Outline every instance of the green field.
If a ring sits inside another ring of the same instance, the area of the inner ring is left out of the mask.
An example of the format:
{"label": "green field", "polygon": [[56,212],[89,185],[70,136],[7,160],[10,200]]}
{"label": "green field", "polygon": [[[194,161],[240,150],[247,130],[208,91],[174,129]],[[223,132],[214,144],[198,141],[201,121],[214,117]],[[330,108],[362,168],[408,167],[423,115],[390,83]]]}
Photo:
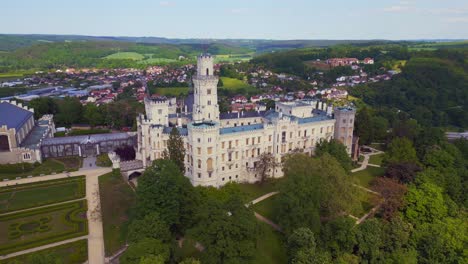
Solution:
{"label": "green field", "polygon": [[34,209],[14,214],[9,214],[0,216],[0,255],[18,251],[72,238],[85,235],[88,233],[86,214],[86,208],[87,204],[85,200],[61,204],[42,208]]}
{"label": "green field", "polygon": [[105,248],[106,256],[110,256],[121,248],[126,242],[126,238],[127,226],[129,222],[129,211],[135,202],[135,193],[127,183],[123,179],[118,170],[99,177],[99,183],[103,223]]}
{"label": "green field", "polygon": [[238,185],[246,200],[246,202],[249,202],[265,194],[278,190],[279,179],[272,179],[262,184],[258,183],[249,184],[247,183],[243,183]]}
{"label": "green field", "polygon": [[140,63],[145,64],[165,64],[174,62],[178,62],[177,61],[176,59],[160,58],[152,58],[153,57],[140,61]]}
{"label": "green field", "polygon": [[151,93],[154,94],[156,94],[164,96],[171,96],[176,97],[182,94],[185,95],[187,95],[189,90],[189,87],[157,87],[153,89],[151,89]]}
{"label": "green field", "polygon": [[138,53],[134,52],[119,52],[112,54],[105,57],[107,59],[127,59],[139,61],[144,59],[144,56]]}
{"label": "green field", "polygon": [[278,200],[277,195],[270,197],[252,206],[252,209],[256,212],[265,217],[273,221],[276,219],[274,209],[275,211],[275,204]]}
{"label": "green field", "polygon": [[225,62],[229,63],[240,62],[248,61],[252,59],[253,57],[253,53],[247,53],[245,54],[221,54],[215,55],[215,57],[214,62],[217,63]]}
{"label": "green field", "polygon": [[33,264],[37,263],[37,259],[42,259],[41,256],[50,256],[54,259],[61,261],[58,263],[76,264],[80,264],[86,262],[88,258],[87,245],[87,240],[83,239],[78,241],[54,247],[48,249],[42,250],[32,253],[26,254],[0,261],[0,264],[16,264],[20,263],[29,264]]}
{"label": "green field", "polygon": [[245,82],[241,80],[233,78],[225,77],[220,77],[223,83],[223,86],[218,88],[220,90],[228,90],[236,92],[249,93],[253,93],[258,92],[257,88],[252,86]]}
{"label": "green field", "polygon": [[257,240],[257,245],[255,257],[252,263],[257,264],[278,264],[287,263],[287,255],[284,235],[276,231],[265,223],[259,222],[261,233]]}
{"label": "green field", "polygon": [[377,177],[385,175],[384,174],[385,170],[384,168],[368,166],[365,170],[360,171],[352,173],[351,175],[357,179],[360,185],[367,188],[369,187],[372,180]]}
{"label": "green field", "polygon": [[0,189],[0,213],[14,211],[61,202],[69,200],[83,198],[85,195],[85,179],[83,175],[78,177],[61,179],[28,184],[17,185],[6,187]]}
{"label": "green field", "polygon": [[381,165],[382,163],[382,159],[383,161],[384,154],[382,153],[383,154],[379,154],[370,156],[369,161],[370,164]]}

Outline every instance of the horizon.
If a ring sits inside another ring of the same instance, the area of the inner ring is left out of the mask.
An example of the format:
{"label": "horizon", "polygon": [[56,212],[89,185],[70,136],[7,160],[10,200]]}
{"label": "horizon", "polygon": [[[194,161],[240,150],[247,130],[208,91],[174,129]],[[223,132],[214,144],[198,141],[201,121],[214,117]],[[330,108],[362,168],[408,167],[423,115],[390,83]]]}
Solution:
{"label": "horizon", "polygon": [[413,40],[436,39],[468,39],[468,3],[460,0],[443,1],[433,0],[424,1],[420,0],[400,1],[387,0],[381,1],[361,0],[350,3],[333,1],[315,3],[303,0],[292,0],[287,2],[259,0],[255,1],[242,0],[231,2],[208,0],[193,2],[185,0],[156,1],[138,0],[129,3],[123,0],[94,2],[90,0],[83,0],[79,6],[56,0],[46,0],[39,2],[28,0],[2,3],[4,13],[0,18],[0,31],[4,34],[73,35],[88,36],[125,36],[129,37],[156,36],[172,39],[255,39],[278,40]]}

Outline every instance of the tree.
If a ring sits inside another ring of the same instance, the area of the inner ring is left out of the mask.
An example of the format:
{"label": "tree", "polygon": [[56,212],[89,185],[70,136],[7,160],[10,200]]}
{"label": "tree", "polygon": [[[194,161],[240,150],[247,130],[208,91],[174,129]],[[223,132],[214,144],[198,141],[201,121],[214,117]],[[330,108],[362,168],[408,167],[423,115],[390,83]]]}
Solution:
{"label": "tree", "polygon": [[183,140],[179,133],[178,129],[175,127],[173,127],[170,134],[168,142],[168,153],[169,157],[179,168],[182,173],[186,172],[185,171],[184,158],[185,160],[185,150]]}
{"label": "tree", "polygon": [[95,126],[104,124],[104,116],[102,111],[99,107],[94,104],[87,104],[84,108],[83,117],[86,122],[93,127]]}
{"label": "tree", "polygon": [[181,232],[187,228],[193,220],[193,215],[198,198],[188,178],[182,175],[178,167],[171,160],[156,160],[151,167],[147,168],[143,175],[139,178],[137,192],[137,199],[136,214],[139,219],[146,215],[154,212],[158,213],[162,221],[168,225],[173,232]]}
{"label": "tree", "polygon": [[417,164],[410,162],[403,162],[399,163],[393,163],[388,165],[385,171],[385,177],[399,181],[400,183],[407,184],[413,182],[416,176],[416,174],[422,170]]}
{"label": "tree", "polygon": [[56,122],[61,125],[68,126],[78,123],[81,121],[82,117],[83,108],[80,102],[77,98],[66,97],[62,100],[64,101],[59,101],[58,108],[58,112],[55,117]]}
{"label": "tree", "polygon": [[135,160],[136,154],[134,147],[126,145],[123,146],[117,147],[115,150],[116,154],[120,157],[121,161]]}
{"label": "tree", "polygon": [[424,182],[418,185],[414,184],[409,187],[408,192],[405,198],[406,206],[403,210],[403,214],[407,220],[416,225],[424,223],[432,223],[437,219],[441,219],[447,216],[447,209],[441,188],[429,182]]}
{"label": "tree", "polygon": [[270,172],[274,171],[277,165],[274,156],[270,153],[263,152],[258,158],[258,160],[255,164],[255,169],[256,173],[260,176],[260,183],[264,183],[266,179],[270,177]]}
{"label": "tree", "polygon": [[55,115],[58,111],[58,107],[57,103],[53,98],[49,97],[41,97],[33,99],[29,102],[29,106],[34,109],[34,115],[35,119],[39,119],[41,117],[46,114],[51,114]]}
{"label": "tree", "polygon": [[309,228],[298,228],[288,237],[287,244],[287,249],[290,259],[292,259],[296,256],[299,251],[305,248],[315,251],[316,245],[314,234]]}
{"label": "tree", "polygon": [[394,138],[388,146],[386,153],[384,155],[383,162],[386,164],[408,162],[418,163],[418,161],[415,150],[412,143],[409,139],[405,138]]}
{"label": "tree", "polygon": [[379,177],[373,182],[372,186],[372,190],[373,190],[381,194],[384,200],[382,203],[379,211],[384,219],[389,220],[393,218],[399,211],[399,209],[403,206],[404,198],[405,193],[406,194],[407,190],[406,186],[398,183],[397,181],[392,179]]}
{"label": "tree", "polygon": [[[120,263],[124,264],[157,263],[165,263],[169,259],[170,253],[170,249],[169,245],[165,244],[159,240],[151,238],[145,238],[135,243],[131,243],[127,249],[120,258]],[[156,260],[159,262],[147,262],[150,260]]]}
{"label": "tree", "polygon": [[178,263],[181,264],[201,264],[201,262],[200,261],[193,258],[187,258]]}
{"label": "tree", "polygon": [[154,212],[147,215],[145,215],[143,219],[139,220],[135,220],[129,225],[127,239],[130,242],[136,242],[141,240],[144,238],[151,238],[158,239],[165,243],[170,242],[171,238],[171,233],[169,232],[169,228],[161,219],[158,213]]}
{"label": "tree", "polygon": [[364,107],[358,111],[356,115],[355,124],[355,134],[360,137],[359,138],[360,142],[363,144],[368,144],[372,143],[373,139],[372,129],[371,122],[371,118],[369,110],[367,107]]}
{"label": "tree", "polygon": [[354,220],[347,216],[343,216],[329,221],[325,224],[321,231],[320,236],[320,244],[322,248],[331,253],[332,257],[336,257],[345,253],[352,253],[354,247],[356,243],[355,232],[355,220]]}
{"label": "tree", "polygon": [[336,159],[341,165],[345,170],[347,172],[351,171],[352,165],[352,161],[346,150],[346,147],[340,142],[334,139],[330,140],[331,141],[322,140],[316,144],[315,155],[319,157],[320,157],[324,154],[327,153]]}
{"label": "tree", "polygon": [[[244,203],[240,195],[229,195],[226,200],[222,199],[218,199],[218,195],[213,196],[205,196],[195,215],[195,222],[197,223],[188,233],[203,245],[204,249],[202,256],[201,263],[247,263],[251,261],[255,254],[255,248],[258,231],[258,224],[251,209],[245,207]],[[223,192],[218,190],[213,190],[214,193]]]}
{"label": "tree", "polygon": [[372,219],[365,221],[359,225],[356,232],[357,246],[357,252],[360,257],[370,263],[376,263],[380,260],[382,256],[381,247],[383,246],[384,242],[382,235],[382,224],[376,219]]}
{"label": "tree", "polygon": [[334,158],[327,154],[322,155],[320,158],[313,158],[303,154],[295,154],[287,158],[283,167],[285,178],[279,189],[277,208],[278,213],[277,222],[287,233],[299,227],[308,227],[315,232],[318,232],[320,227],[320,218],[333,218],[360,207],[358,192],[357,188],[354,187],[352,178],[347,175],[340,164]]}

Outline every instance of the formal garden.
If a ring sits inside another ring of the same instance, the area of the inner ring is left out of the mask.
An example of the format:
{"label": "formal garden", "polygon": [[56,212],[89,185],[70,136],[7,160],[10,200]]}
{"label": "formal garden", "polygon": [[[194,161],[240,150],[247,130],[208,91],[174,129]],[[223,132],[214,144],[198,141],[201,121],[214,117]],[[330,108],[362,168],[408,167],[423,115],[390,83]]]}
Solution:
{"label": "formal garden", "polygon": [[43,208],[33,209],[17,213],[6,214],[0,215],[0,255],[4,255],[13,252],[15,252],[72,238],[87,235],[88,229],[86,215],[87,205],[86,200],[72,202],[49,206]]}
{"label": "formal garden", "polygon": [[57,203],[69,200],[84,198],[86,193],[85,186],[85,176],[76,176],[78,177],[59,179],[34,183],[10,186],[6,187],[0,189],[0,213],[2,213],[19,210],[40,206]]}
{"label": "formal garden", "polygon": [[46,249],[27,254],[26,254],[0,261],[0,264],[7,264],[30,263],[32,264],[37,263],[56,263],[55,261],[60,258],[61,262],[59,263],[76,264],[80,264],[86,262],[88,258],[87,245],[87,239],[83,239],[77,241]]}

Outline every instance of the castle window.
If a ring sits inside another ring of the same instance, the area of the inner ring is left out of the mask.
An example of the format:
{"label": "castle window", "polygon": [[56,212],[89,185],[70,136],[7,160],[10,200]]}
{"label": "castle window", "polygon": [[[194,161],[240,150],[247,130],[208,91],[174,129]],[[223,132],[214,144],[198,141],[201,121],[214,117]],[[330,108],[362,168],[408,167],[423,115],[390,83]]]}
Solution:
{"label": "castle window", "polygon": [[226,170],[225,169],[224,165],[222,168],[222,171]]}
{"label": "castle window", "polygon": [[210,95],[211,95],[211,89],[207,89],[207,94]]}
{"label": "castle window", "polygon": [[230,176],[229,179],[230,180],[233,178]]}
{"label": "castle window", "polygon": [[222,142],[221,144],[222,148],[223,150],[225,146],[225,142]]}
{"label": "castle window", "polygon": [[201,148],[199,147],[197,147],[197,152],[199,156],[201,153]]}
{"label": "castle window", "polygon": [[272,135],[269,135],[269,142],[273,141],[272,140]]}
{"label": "castle window", "polygon": [[257,139],[258,143],[261,143],[261,138],[260,135]]}
{"label": "castle window", "polygon": [[350,119],[349,123],[353,123],[353,119]]}
{"label": "castle window", "polygon": [[211,105],[211,100],[208,100],[207,103],[209,105]]}
{"label": "castle window", "polygon": [[198,143],[202,142],[201,141],[201,139],[199,138],[197,138]]}
{"label": "castle window", "polygon": [[235,176],[237,180],[238,176],[238,175]]}
{"label": "castle window", "polygon": [[343,119],[342,122],[344,125],[346,123],[346,119]]}
{"label": "castle window", "polygon": [[225,160],[225,154],[223,153],[221,157],[222,158],[222,162],[226,161]]}
{"label": "castle window", "polygon": [[209,68],[206,68],[206,75],[209,75]]}
{"label": "castle window", "polygon": [[211,138],[208,138],[208,142],[210,143],[211,142]]}
{"label": "castle window", "polygon": [[23,155],[23,159],[26,160],[30,160],[31,158],[31,157],[30,153],[24,153]]}
{"label": "castle window", "polygon": [[239,140],[236,140],[236,148],[238,146],[239,142]]}
{"label": "castle window", "polygon": [[201,178],[201,173],[198,173],[198,178]]}
{"label": "castle window", "polygon": [[207,161],[207,170],[209,171],[213,171],[213,162],[212,158],[208,158]]}
{"label": "castle window", "polygon": [[323,127],[320,128],[320,132],[322,135],[323,131]]}
{"label": "castle window", "polygon": [[212,147],[208,147],[207,152],[208,154],[212,154],[213,150],[213,148]]}
{"label": "castle window", "polygon": [[201,160],[198,160],[198,168],[201,168]]}
{"label": "castle window", "polygon": [[286,132],[283,131],[282,134],[282,141],[283,143],[286,142]]}

